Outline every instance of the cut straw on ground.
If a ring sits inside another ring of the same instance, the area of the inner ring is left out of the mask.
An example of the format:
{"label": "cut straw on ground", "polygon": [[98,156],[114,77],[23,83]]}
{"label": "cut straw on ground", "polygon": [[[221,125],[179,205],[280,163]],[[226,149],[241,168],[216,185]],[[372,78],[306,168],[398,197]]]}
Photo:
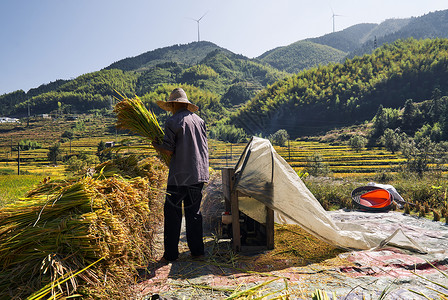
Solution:
{"label": "cut straw on ground", "polygon": [[[104,174],[59,181],[47,181],[28,193],[27,198],[3,207],[0,211],[0,265],[2,269],[0,273],[0,299],[23,299],[43,288],[51,286],[53,295],[68,296],[75,293],[91,297],[127,298],[127,293],[131,293],[130,285],[137,273],[136,269],[153,258],[153,242],[161,221],[161,199],[164,194],[161,190],[166,174],[166,168],[157,158],[148,158],[145,163],[140,161],[133,165],[134,159],[128,158],[105,163],[100,167]],[[120,174],[124,175],[140,173],[141,177],[123,178]],[[92,267],[84,269],[101,258],[105,258]],[[80,270],[85,270],[74,278],[70,276]]]}

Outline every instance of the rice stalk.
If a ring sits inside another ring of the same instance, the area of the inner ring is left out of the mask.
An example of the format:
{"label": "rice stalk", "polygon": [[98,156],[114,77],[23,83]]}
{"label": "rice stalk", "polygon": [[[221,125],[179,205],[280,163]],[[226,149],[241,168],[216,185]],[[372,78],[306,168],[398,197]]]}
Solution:
{"label": "rice stalk", "polygon": [[430,298],[423,293],[421,292],[410,289],[408,290],[413,293],[423,297],[429,300],[435,300],[432,298]]}
{"label": "rice stalk", "polygon": [[[447,284],[443,284],[430,279],[411,271],[411,273],[422,279],[423,279],[443,289],[446,291],[448,290],[448,286]],[[431,262],[427,261],[428,265],[429,264],[434,268],[446,278],[448,279],[448,273],[446,273],[441,270],[432,264]],[[448,297],[448,292],[444,292],[428,287],[428,289],[430,289],[436,292],[442,297]],[[409,289],[409,291],[410,291],[421,296],[425,297],[429,299],[427,296],[422,293]]]}
{"label": "rice stalk", "polygon": [[[312,295],[312,300],[330,300],[330,299],[326,291],[320,289],[316,289],[314,293]],[[334,298],[332,299],[337,299],[335,298]]]}
{"label": "rice stalk", "polygon": [[288,278],[283,276],[270,273],[266,272],[261,272],[253,271],[241,268],[239,268],[235,266],[229,266],[228,264],[209,261],[205,264],[210,265],[212,265],[221,268],[230,268],[234,270],[248,274],[253,274],[266,277],[273,277],[277,278],[273,280],[275,280],[280,278],[283,279],[290,279]]}
{"label": "rice stalk", "polygon": [[386,299],[387,295],[389,294],[390,290],[394,283],[395,283],[396,279],[393,280],[395,281],[393,281],[384,289],[383,290],[378,299],[381,300]]}
{"label": "rice stalk", "polygon": [[276,278],[271,280],[270,280],[257,285],[246,290],[235,292],[233,294],[226,298],[226,300],[239,299],[241,299],[241,297],[253,297],[257,292],[259,293],[262,288],[271,283],[274,281],[278,280],[280,278]]}
{"label": "rice stalk", "polygon": [[[38,300],[49,294],[52,290],[55,284],[56,285],[60,285],[65,282],[69,280],[71,280],[81,273],[85,271],[104,259],[104,256],[96,261],[84,268],[75,273],[71,274],[70,274],[64,278],[60,278],[52,282],[46,286],[29,297],[28,296],[27,300]],[[53,297],[56,298],[56,295]]]}
{"label": "rice stalk", "polygon": [[[139,135],[149,142],[154,142],[161,145],[163,139],[164,133],[158,122],[157,118],[152,111],[148,111],[140,99],[136,96],[133,98],[126,98],[122,96],[124,98],[114,106],[114,111],[117,116],[116,128],[125,129]],[[169,156],[159,152],[162,159],[168,166],[169,163]]]}

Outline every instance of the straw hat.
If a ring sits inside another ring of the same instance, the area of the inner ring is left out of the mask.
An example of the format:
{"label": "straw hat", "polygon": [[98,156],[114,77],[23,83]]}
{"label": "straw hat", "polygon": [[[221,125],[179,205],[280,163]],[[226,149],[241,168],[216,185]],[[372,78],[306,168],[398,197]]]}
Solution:
{"label": "straw hat", "polygon": [[198,110],[198,106],[197,106],[193,104],[189,101],[185,92],[182,88],[177,88],[172,91],[168,100],[169,101],[157,101],[157,105],[164,110],[169,111],[171,111],[172,106],[168,103],[184,103],[188,104],[187,108],[190,112],[194,112]]}

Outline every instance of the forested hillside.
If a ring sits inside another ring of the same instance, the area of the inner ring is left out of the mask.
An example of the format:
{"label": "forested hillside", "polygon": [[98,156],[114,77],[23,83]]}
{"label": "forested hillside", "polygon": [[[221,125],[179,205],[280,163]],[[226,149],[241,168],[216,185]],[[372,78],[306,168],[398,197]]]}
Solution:
{"label": "forested hillside", "polygon": [[[376,26],[366,34],[360,39],[360,43],[357,47],[367,42],[371,42],[375,40],[375,38],[380,38],[380,37],[395,33],[407,25],[411,20],[411,18],[407,18],[403,19],[388,19],[382,22]],[[351,49],[352,52],[355,49]]]}
{"label": "forested hillside", "polygon": [[[43,90],[43,93],[37,93],[32,90],[25,94],[22,90],[11,94],[21,96],[22,100],[14,103],[10,94],[0,96],[1,109],[3,114],[26,115],[29,109],[31,115],[57,112],[58,114],[77,113],[85,112],[96,109],[110,108],[113,101],[113,97],[117,95],[115,90],[130,94],[134,92],[137,80],[137,75],[131,72],[126,73],[120,70],[105,70],[82,75],[75,79],[55,85],[52,89],[38,88],[38,90]],[[2,105],[9,102],[13,105]]]}
{"label": "forested hillside", "polygon": [[[389,19],[384,21],[379,24],[366,23],[354,25],[343,30],[327,34],[320,37],[306,39],[286,46],[273,49],[268,51],[256,59],[264,61],[281,70],[295,73],[308,68],[314,67],[320,64],[324,65],[330,62],[341,62],[345,56],[351,58],[371,53],[376,48],[385,43],[393,43],[395,40],[413,37],[417,39],[434,38],[448,38],[448,10],[444,10],[426,14],[425,16],[401,19]],[[326,56],[320,46],[325,46]],[[305,44],[305,42],[312,42],[313,44]],[[312,49],[314,44],[317,49]],[[341,58],[342,52],[346,53]]]}
{"label": "forested hillside", "polygon": [[325,65],[332,62],[339,62],[345,57],[347,53],[325,45],[318,44],[308,41],[299,41],[288,46],[276,48],[263,54],[257,58],[258,60],[269,64],[275,68],[291,73],[297,73],[305,69],[321,65]]}
{"label": "forested hillside", "polygon": [[270,66],[254,62],[243,56],[230,53],[226,51],[214,50],[208,54],[205,58],[196,65],[190,66],[174,63],[166,63],[155,66],[142,73],[138,80],[137,89],[138,93],[143,95],[144,93],[149,92],[159,85],[165,83],[172,83],[189,84],[214,92],[218,95],[223,96],[225,103],[232,105],[247,101],[268,84],[272,84],[288,75],[287,73],[278,71]]}
{"label": "forested hillside", "polygon": [[[369,120],[374,116],[380,104],[393,109],[402,107],[407,99],[413,99],[416,103],[429,99],[434,88],[439,87],[442,95],[446,95],[446,40],[442,39],[420,41],[416,38],[448,36],[448,10],[409,19],[391,19],[378,24],[359,24],[338,32],[273,49],[254,59],[235,54],[210,42],[196,42],[157,49],[137,56],[121,60],[100,71],[82,75],[72,80],[57,80],[25,92],[20,90],[0,96],[0,112],[1,116],[20,117],[48,113],[60,116],[65,114],[94,113],[109,114],[118,96],[117,91],[128,96],[139,95],[148,105],[155,102],[155,97],[166,96],[168,89],[180,84],[199,98],[190,100],[199,103],[203,115],[213,128],[214,120],[222,120],[215,129],[225,135],[230,131],[241,133],[243,127],[249,134],[258,133],[269,134],[283,127],[294,137],[324,131],[331,128]],[[371,55],[344,60],[345,54],[358,48],[349,55],[369,53],[377,48]],[[415,35],[416,39],[394,42],[398,37]],[[164,114],[155,107],[155,111],[163,120]],[[226,118],[232,113],[229,124],[224,126]],[[389,42],[380,47],[385,41]]]}
{"label": "forested hillside", "polygon": [[352,51],[349,55],[349,57],[353,57],[356,55],[360,56],[367,53],[371,53],[374,47],[373,42],[374,34],[377,38],[376,45],[380,46],[385,43],[392,43],[398,39],[406,39],[412,37],[416,39],[437,38],[448,38],[448,10],[443,10],[430,13],[419,17],[415,17],[401,21],[399,20],[388,20],[391,29],[395,28],[398,29],[392,32],[383,30],[385,28],[378,28],[382,25],[380,24],[377,29],[381,29],[381,34],[376,34],[378,30],[370,34],[370,38],[361,46],[357,49]]}
{"label": "forested hillside", "polygon": [[[29,111],[31,115],[53,113],[61,114],[84,113],[95,111],[103,113],[110,109],[118,96],[118,92],[125,95],[136,95],[147,98],[145,95],[153,93],[158,87],[173,84],[186,85],[199,88],[205,93],[214,93],[213,97],[219,104],[229,109],[247,101],[266,86],[272,84],[288,75],[288,73],[279,71],[271,66],[253,61],[241,55],[237,55],[206,42],[184,45],[185,55],[182,59],[173,56],[173,47],[168,47],[164,55],[161,49],[155,50],[152,57],[161,64],[153,65],[153,61],[145,60],[143,64],[132,63],[138,70],[125,71],[118,69],[107,69],[83,75],[69,81],[60,80],[31,90],[27,93],[23,91],[18,91],[0,96],[0,114],[14,116],[26,116]],[[192,65],[176,62],[201,57],[206,51],[210,51],[197,63]],[[135,60],[125,60],[121,63],[132,62]],[[221,117],[227,111],[220,111]],[[183,46],[176,46],[177,51]],[[179,57],[183,56],[178,52]],[[194,49],[197,48],[197,54]]]}
{"label": "forested hillside", "polygon": [[311,38],[293,43],[287,46],[280,47],[267,51],[256,59],[260,61],[265,62],[278,69],[292,73],[297,73],[303,70],[333,62],[341,62],[350,53],[356,51],[364,46],[367,54],[374,49],[374,40],[388,34],[394,33],[409,23],[410,19],[390,19],[378,24],[367,23],[354,25],[343,30],[327,34],[321,37]]}
{"label": "forested hillside", "polygon": [[323,36],[309,39],[307,40],[318,44],[326,45],[344,52],[348,53],[359,47],[362,43],[361,41],[379,24],[365,23],[363,24],[358,24],[337,32],[327,34]]}
{"label": "forested hillside", "polygon": [[280,81],[264,90],[232,116],[230,122],[253,134],[262,132],[268,134],[284,128],[293,136],[305,135],[340,126],[347,125],[371,119],[376,113],[381,103],[384,107],[397,108],[402,107],[407,99],[412,99],[417,102],[431,98],[432,93],[435,88],[439,88],[443,96],[447,94],[448,72],[448,39],[419,40],[410,39],[385,45],[371,54],[347,60],[343,63],[332,64],[311,69]]}
{"label": "forested hillside", "polygon": [[112,64],[105,69],[120,69],[124,71],[128,71],[132,70],[137,71],[142,71],[154,66],[168,62],[183,64],[190,66],[197,64],[207,56],[211,52],[215,50],[220,50],[231,54],[231,52],[212,43],[205,41],[195,42],[184,45],[175,45],[146,52],[137,56],[123,59]]}

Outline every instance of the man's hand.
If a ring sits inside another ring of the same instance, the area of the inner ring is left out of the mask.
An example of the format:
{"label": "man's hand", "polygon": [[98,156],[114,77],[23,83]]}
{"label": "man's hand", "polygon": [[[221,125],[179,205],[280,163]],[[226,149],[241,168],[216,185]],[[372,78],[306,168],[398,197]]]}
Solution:
{"label": "man's hand", "polygon": [[153,141],[152,143],[151,143],[154,148],[158,151],[170,157],[172,156],[173,152],[173,151],[168,150],[160,146],[162,145],[158,144],[157,143]]}

